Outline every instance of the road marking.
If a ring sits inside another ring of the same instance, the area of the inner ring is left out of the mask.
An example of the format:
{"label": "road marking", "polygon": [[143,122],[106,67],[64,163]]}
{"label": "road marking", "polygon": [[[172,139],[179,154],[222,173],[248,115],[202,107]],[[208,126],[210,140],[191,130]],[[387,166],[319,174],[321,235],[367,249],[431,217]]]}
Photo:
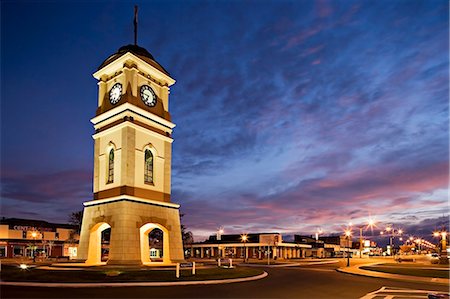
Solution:
{"label": "road marking", "polygon": [[368,293],[359,299],[365,299],[382,298],[386,299],[405,298],[420,298],[424,299],[428,298],[428,293],[443,293],[438,291],[432,290],[428,290],[406,289],[401,289],[393,288],[383,287],[378,290]]}
{"label": "road marking", "polygon": [[294,270],[305,270],[309,271],[309,270],[313,271],[326,272],[337,272],[333,269],[325,269],[317,268],[313,268],[307,267],[309,268],[299,267],[290,267],[285,269]]}

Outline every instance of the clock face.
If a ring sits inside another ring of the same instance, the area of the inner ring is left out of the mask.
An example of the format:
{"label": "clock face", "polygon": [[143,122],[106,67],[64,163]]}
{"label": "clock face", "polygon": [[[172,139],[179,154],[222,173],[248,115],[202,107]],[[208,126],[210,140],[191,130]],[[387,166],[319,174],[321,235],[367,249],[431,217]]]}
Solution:
{"label": "clock face", "polygon": [[146,85],[143,85],[140,90],[140,93],[142,101],[148,106],[152,107],[156,105],[156,95],[150,86]]}
{"label": "clock face", "polygon": [[122,94],[122,86],[120,83],[116,83],[111,89],[109,93],[109,97],[111,104],[115,104],[120,101]]}

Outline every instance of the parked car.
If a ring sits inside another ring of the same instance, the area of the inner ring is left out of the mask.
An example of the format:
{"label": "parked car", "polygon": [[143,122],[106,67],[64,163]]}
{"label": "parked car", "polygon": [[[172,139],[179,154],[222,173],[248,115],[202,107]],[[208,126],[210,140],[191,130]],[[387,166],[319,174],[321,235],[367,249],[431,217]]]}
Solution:
{"label": "parked car", "polygon": [[450,295],[447,293],[431,293],[429,294],[428,295],[428,299],[449,299],[450,297]]}
{"label": "parked car", "polygon": [[432,253],[427,255],[428,258],[432,264],[436,264],[439,263],[440,259],[440,255],[437,253]]}

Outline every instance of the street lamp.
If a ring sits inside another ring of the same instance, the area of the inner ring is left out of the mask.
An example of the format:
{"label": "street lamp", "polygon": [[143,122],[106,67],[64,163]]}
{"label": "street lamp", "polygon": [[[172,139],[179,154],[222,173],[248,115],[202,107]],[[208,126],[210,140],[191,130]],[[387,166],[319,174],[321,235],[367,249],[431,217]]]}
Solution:
{"label": "street lamp", "polygon": [[351,230],[347,229],[346,231],[345,229],[345,235],[347,238],[347,249],[348,247],[347,256],[347,267],[351,266],[350,265],[350,259],[349,261],[350,255],[350,246],[349,242],[351,234]]}
{"label": "street lamp", "polygon": [[[401,229],[397,229],[391,226],[389,226],[384,229],[389,237],[390,250],[391,250],[390,254],[391,256],[393,252],[395,255],[395,251],[393,249],[393,240],[396,234],[399,236],[400,236],[403,234],[403,230]],[[381,230],[380,235],[384,235],[384,232],[382,231]]]}
{"label": "street lamp", "polygon": [[435,231],[433,234],[434,237],[441,237],[441,254],[446,260],[447,254],[447,240],[446,242],[447,232],[444,230],[440,231]]}
{"label": "street lamp", "polygon": [[37,235],[37,234],[34,230],[31,235],[32,235],[33,239],[33,247],[32,251],[33,257],[33,262],[35,262],[35,243]]}
{"label": "street lamp", "polygon": [[247,262],[247,258],[246,243],[248,241],[248,237],[247,234],[243,234],[242,236],[241,234],[241,241],[243,242],[244,246],[244,263]]}
{"label": "street lamp", "polygon": [[[367,226],[362,225],[358,226],[360,232],[359,245],[359,255],[361,259],[362,257],[363,237],[363,229],[365,228],[366,230],[370,227],[372,230],[375,225],[375,220],[372,219],[372,218],[369,218],[368,222],[367,220]],[[349,223],[349,227],[351,227],[353,225],[350,221]]]}

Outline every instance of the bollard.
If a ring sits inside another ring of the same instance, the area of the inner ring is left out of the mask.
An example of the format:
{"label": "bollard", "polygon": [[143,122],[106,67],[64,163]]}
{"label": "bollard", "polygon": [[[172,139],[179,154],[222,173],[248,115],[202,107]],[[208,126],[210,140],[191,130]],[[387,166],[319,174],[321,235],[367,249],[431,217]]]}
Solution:
{"label": "bollard", "polygon": [[232,263],[232,259],[230,257],[229,262],[229,268],[232,268],[233,267]]}
{"label": "bollard", "polygon": [[196,274],[195,263],[194,261],[192,264],[192,275],[195,275]]}
{"label": "bollard", "polygon": [[176,266],[176,278],[179,278],[180,276],[180,263],[177,263]]}
{"label": "bollard", "polygon": [[221,267],[221,259],[219,257],[218,262],[218,267]]}

